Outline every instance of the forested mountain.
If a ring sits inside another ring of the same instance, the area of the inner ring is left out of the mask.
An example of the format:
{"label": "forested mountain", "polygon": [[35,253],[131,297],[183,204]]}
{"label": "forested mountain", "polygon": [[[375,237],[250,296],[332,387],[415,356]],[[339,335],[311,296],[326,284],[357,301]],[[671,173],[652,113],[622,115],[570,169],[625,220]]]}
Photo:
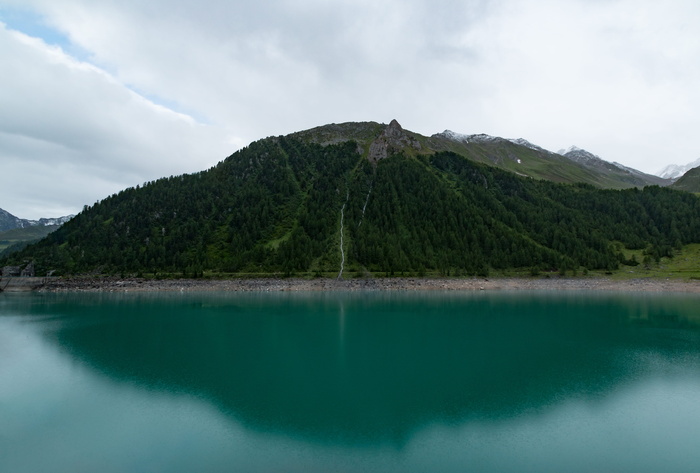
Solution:
{"label": "forested mountain", "polygon": [[[64,274],[92,272],[133,274],[138,272],[199,276],[205,271],[228,273],[340,274],[421,274],[432,270],[444,275],[487,275],[490,271],[511,268],[542,270],[614,269],[624,260],[620,248],[646,249],[650,259],[672,254],[672,248],[700,240],[700,201],[695,195],[654,186],[642,189],[604,190],[585,184],[562,184],[526,177],[466,158],[441,137],[428,138],[405,131],[394,120],[389,126],[370,123],[334,125],[254,142],[205,172],[162,179],[122,191],[88,208],[42,241],[17,254],[3,264],[35,260],[37,275],[52,269]],[[510,141],[499,148],[494,143],[476,144],[472,151],[483,156],[528,160],[537,150]],[[576,169],[568,158],[556,155],[567,164],[562,172],[550,161],[548,174],[563,176]],[[456,149],[470,144],[451,141]]]}

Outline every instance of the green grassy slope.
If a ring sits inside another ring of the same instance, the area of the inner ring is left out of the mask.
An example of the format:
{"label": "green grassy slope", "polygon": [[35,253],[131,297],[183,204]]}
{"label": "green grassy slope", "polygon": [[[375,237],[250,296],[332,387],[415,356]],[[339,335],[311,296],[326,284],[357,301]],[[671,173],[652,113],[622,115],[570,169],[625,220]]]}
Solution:
{"label": "green grassy slope", "polygon": [[[644,181],[637,176],[633,176],[613,166],[612,170],[587,167],[558,154],[541,149],[536,149],[501,138],[494,137],[481,141],[465,142],[450,138],[442,133],[427,137],[406,130],[407,135],[419,142],[421,146],[420,150],[408,150],[407,154],[432,154],[443,151],[450,151],[472,160],[512,172],[524,177],[563,183],[586,183],[600,188],[621,189],[644,186]],[[369,145],[383,130],[387,126],[373,122],[365,122],[357,123],[347,123],[326,125],[295,133],[290,136],[306,141],[326,145],[352,140],[357,141],[362,149],[366,150]],[[661,179],[649,176],[652,181]]]}
{"label": "green grassy slope", "polygon": [[12,247],[18,248],[16,246],[26,243],[39,240],[60,227],[58,226],[41,226],[34,226],[9,230],[0,233],[0,254]]}
{"label": "green grassy slope", "polygon": [[675,182],[671,187],[674,189],[690,192],[696,193],[700,193],[700,167],[690,170]]}

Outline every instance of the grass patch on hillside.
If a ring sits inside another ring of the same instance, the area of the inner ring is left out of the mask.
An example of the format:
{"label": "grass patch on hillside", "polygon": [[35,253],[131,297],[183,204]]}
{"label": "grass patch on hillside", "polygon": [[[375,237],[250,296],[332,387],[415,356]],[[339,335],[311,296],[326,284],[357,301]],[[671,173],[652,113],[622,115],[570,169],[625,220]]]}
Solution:
{"label": "grass patch on hillside", "polygon": [[651,278],[694,279],[700,279],[700,244],[690,244],[675,252],[673,258],[663,258],[657,263],[653,261],[648,264],[643,264],[644,256],[642,250],[624,250],[625,256],[629,259],[633,254],[640,264],[634,267],[621,265],[620,269],[614,272],[612,276],[616,279]]}
{"label": "grass patch on hillside", "polygon": [[60,226],[42,226],[38,225],[34,226],[14,229],[0,232],[0,252],[15,244],[25,242],[31,242],[39,240],[58,228]]}

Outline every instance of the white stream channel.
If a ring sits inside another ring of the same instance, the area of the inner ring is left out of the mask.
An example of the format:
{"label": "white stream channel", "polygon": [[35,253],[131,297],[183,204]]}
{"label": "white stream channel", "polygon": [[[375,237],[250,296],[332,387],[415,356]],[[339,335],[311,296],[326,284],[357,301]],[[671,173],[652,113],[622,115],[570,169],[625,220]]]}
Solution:
{"label": "white stream channel", "polygon": [[347,203],[349,199],[349,188],[346,192],[346,200],[343,205],[341,209],[340,235],[340,243],[341,261],[340,270],[338,275],[338,279],[341,279],[344,267],[345,256],[344,251],[343,242],[344,242],[343,238],[344,228],[344,210]]}
{"label": "white stream channel", "polygon": [[360,221],[358,224],[358,229],[361,225],[365,214],[365,212],[369,199],[372,189],[373,182],[370,182],[370,187],[365,200],[363,207],[361,216]]}

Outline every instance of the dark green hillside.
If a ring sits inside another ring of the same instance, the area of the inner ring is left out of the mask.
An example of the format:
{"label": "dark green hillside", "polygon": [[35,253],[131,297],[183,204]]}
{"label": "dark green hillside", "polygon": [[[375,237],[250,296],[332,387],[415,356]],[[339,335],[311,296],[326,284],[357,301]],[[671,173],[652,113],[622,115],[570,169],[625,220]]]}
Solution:
{"label": "dark green hillside", "polygon": [[402,274],[484,275],[494,270],[516,268],[547,270],[615,269],[623,261],[622,248],[646,249],[649,259],[671,254],[672,248],[700,240],[700,201],[693,195],[656,187],[618,191],[597,189],[588,185],[567,185],[532,179],[472,161],[451,151],[433,152],[394,122],[387,127],[359,126],[357,134],[365,136],[359,141],[329,137],[325,146],[299,134],[260,140],[239,151],[211,169],[195,174],[166,178],[120,192],[85,210],[44,240],[5,260],[1,265],[35,259],[37,274],[54,269],[63,274],[94,272],[118,274],[152,273],[197,276],[206,271],[226,273],[338,274],[342,268],[346,276],[363,273]]}
{"label": "dark green hillside", "polygon": [[700,193],[700,167],[697,167],[690,170],[686,173],[673,184],[672,183],[671,188],[684,191],[696,193]]}

